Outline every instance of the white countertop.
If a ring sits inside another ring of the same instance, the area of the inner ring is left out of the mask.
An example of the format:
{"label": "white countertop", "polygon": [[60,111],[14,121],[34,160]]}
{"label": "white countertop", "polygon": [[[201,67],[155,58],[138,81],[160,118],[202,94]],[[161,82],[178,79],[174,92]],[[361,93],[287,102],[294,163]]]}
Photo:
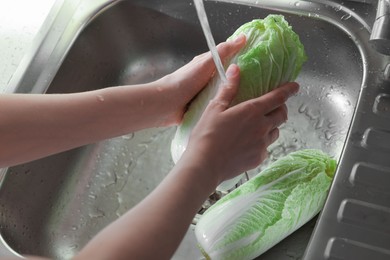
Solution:
{"label": "white countertop", "polygon": [[0,10],[0,93],[5,91],[8,83],[23,57],[26,52],[30,47],[36,34],[39,30],[56,0],[41,0],[37,1],[25,0],[0,0],[1,7]]}

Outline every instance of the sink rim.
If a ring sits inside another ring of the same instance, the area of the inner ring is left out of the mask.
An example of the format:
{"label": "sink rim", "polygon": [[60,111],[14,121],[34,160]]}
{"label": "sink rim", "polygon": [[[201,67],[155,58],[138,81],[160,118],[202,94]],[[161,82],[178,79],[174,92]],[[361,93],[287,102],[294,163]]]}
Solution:
{"label": "sink rim", "polygon": [[[107,8],[124,0],[114,0],[106,1],[102,0],[88,1],[74,0],[76,1],[57,0],[48,18],[45,22],[46,26],[42,28],[34,42],[32,49],[27,53],[11,80],[7,89],[7,93],[16,93],[20,92],[35,93],[45,93],[72,44],[84,28],[96,17]],[[303,3],[298,7],[292,7],[286,8],[286,3],[282,0],[276,0],[271,3],[259,1],[257,5],[251,5],[257,7],[262,8],[310,17],[323,20],[332,24],[341,29],[353,39],[360,52],[363,62],[363,75],[361,88],[363,89],[374,82],[374,74],[368,74],[368,68],[377,67],[378,55],[372,55],[368,45],[368,41],[371,28],[366,23],[362,24],[363,18],[349,9],[345,8],[341,11],[337,12],[333,9],[337,4],[322,3],[315,1],[299,1]],[[62,8],[71,8],[74,12],[69,17],[66,22],[59,23]],[[326,14],[319,10],[318,16],[314,16],[312,11],[308,12],[314,7],[322,7],[326,9]],[[48,61],[41,73],[36,70],[36,64],[42,66],[41,60],[45,60],[46,57]],[[350,19],[340,22],[342,16],[349,12],[353,13]],[[1,185],[7,169],[0,169],[0,185]],[[353,28],[356,24],[363,25],[363,30],[355,31]],[[357,100],[356,108],[359,107],[362,91]],[[68,38],[60,37],[66,33],[72,36]],[[50,53],[45,53],[45,48],[52,49]],[[6,245],[0,234],[1,242]],[[32,87],[28,90],[26,83]],[[54,26],[58,30],[51,30]],[[346,142],[348,142],[349,136],[348,133]],[[231,2],[223,0],[219,2]],[[352,126],[354,119],[354,115],[351,124]],[[28,84],[35,81],[35,84]],[[16,256],[21,256],[15,252]],[[14,250],[8,247],[10,251]]]}

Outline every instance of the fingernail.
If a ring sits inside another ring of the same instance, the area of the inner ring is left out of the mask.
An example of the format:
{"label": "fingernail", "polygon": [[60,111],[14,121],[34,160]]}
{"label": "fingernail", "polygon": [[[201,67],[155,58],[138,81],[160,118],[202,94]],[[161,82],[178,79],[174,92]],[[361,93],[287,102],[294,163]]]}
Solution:
{"label": "fingernail", "polygon": [[299,84],[295,82],[289,82],[288,85],[292,87],[290,87],[290,91],[289,95],[290,97],[293,96],[298,93],[299,89]]}
{"label": "fingernail", "polygon": [[228,68],[226,72],[226,77],[230,79],[231,78],[232,78],[236,77],[239,71],[239,69],[237,65],[233,64],[231,64]]}
{"label": "fingernail", "polygon": [[299,89],[299,84],[295,82],[293,82],[294,87],[295,86],[293,91],[294,93],[293,92],[294,95],[298,93]]}

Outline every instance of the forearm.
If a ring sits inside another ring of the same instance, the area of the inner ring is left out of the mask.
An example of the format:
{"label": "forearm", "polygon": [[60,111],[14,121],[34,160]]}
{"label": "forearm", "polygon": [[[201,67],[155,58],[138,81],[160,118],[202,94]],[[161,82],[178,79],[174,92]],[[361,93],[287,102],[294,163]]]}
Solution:
{"label": "forearm", "polygon": [[[83,93],[56,95],[0,95],[0,168],[24,162],[93,142],[146,128],[179,123],[186,106],[197,93],[208,83],[214,72],[215,68],[211,55],[207,53],[199,56],[183,67],[159,80],[151,83],[134,86],[110,88]],[[218,45],[218,50],[222,59],[227,59],[241,48],[245,43],[245,37],[239,37],[235,40]]]}
{"label": "forearm", "polygon": [[75,259],[157,259],[170,259],[187,231],[192,220],[198,210],[204,201],[215,188],[217,184],[210,172],[206,169],[201,168],[192,157],[190,162],[187,160],[182,160],[153,192],[139,204],[105,229],[92,240],[81,252]]}
{"label": "forearm", "polygon": [[146,128],[170,124],[172,120],[172,113],[175,109],[169,99],[169,89],[161,93],[165,86],[152,83],[151,84],[103,89],[89,92],[72,94],[59,94],[37,95],[24,94],[8,95],[0,95],[0,167],[7,166],[39,158],[51,154],[67,150],[72,148]]}

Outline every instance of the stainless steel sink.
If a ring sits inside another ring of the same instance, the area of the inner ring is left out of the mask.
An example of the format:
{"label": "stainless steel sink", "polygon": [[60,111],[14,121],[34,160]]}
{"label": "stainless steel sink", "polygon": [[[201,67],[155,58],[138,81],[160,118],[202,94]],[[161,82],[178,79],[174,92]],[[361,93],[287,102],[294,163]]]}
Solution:
{"label": "stainless steel sink", "polygon": [[[141,131],[90,145],[32,162],[1,170],[0,209],[0,233],[3,240],[4,248],[0,255],[25,254],[41,255],[59,259],[68,259],[84,246],[96,233],[145,197],[167,174],[173,165],[170,155],[169,148],[175,128],[161,128]],[[36,44],[17,71],[8,88],[13,92],[38,93],[65,93],[85,91],[123,84],[132,84],[152,81],[182,66],[198,54],[208,50],[191,1],[186,0],[110,1],[96,0],[90,1],[66,0],[57,2],[38,38]],[[370,28],[367,24],[370,20],[360,16],[358,10],[374,11],[357,3],[356,11],[335,2],[275,1],[236,1],[241,3],[205,2],[211,26],[216,42],[223,41],[242,23],[274,13],[282,13],[299,35],[305,47],[309,58],[297,80],[301,86],[301,92],[289,101],[289,121],[282,128],[280,139],[270,149],[271,155],[268,161],[250,173],[255,174],[270,161],[292,151],[303,148],[319,148],[340,160],[340,165],[348,165],[345,148],[349,142],[356,142],[364,131],[358,128],[366,112],[356,109],[365,102],[372,103],[376,96],[375,91],[389,85],[383,79],[384,66],[390,62],[388,57],[376,53],[368,44]],[[314,219],[258,259],[302,259],[316,223]],[[199,259],[199,254],[191,227],[174,259]],[[340,167],[337,176],[345,176]]]}

